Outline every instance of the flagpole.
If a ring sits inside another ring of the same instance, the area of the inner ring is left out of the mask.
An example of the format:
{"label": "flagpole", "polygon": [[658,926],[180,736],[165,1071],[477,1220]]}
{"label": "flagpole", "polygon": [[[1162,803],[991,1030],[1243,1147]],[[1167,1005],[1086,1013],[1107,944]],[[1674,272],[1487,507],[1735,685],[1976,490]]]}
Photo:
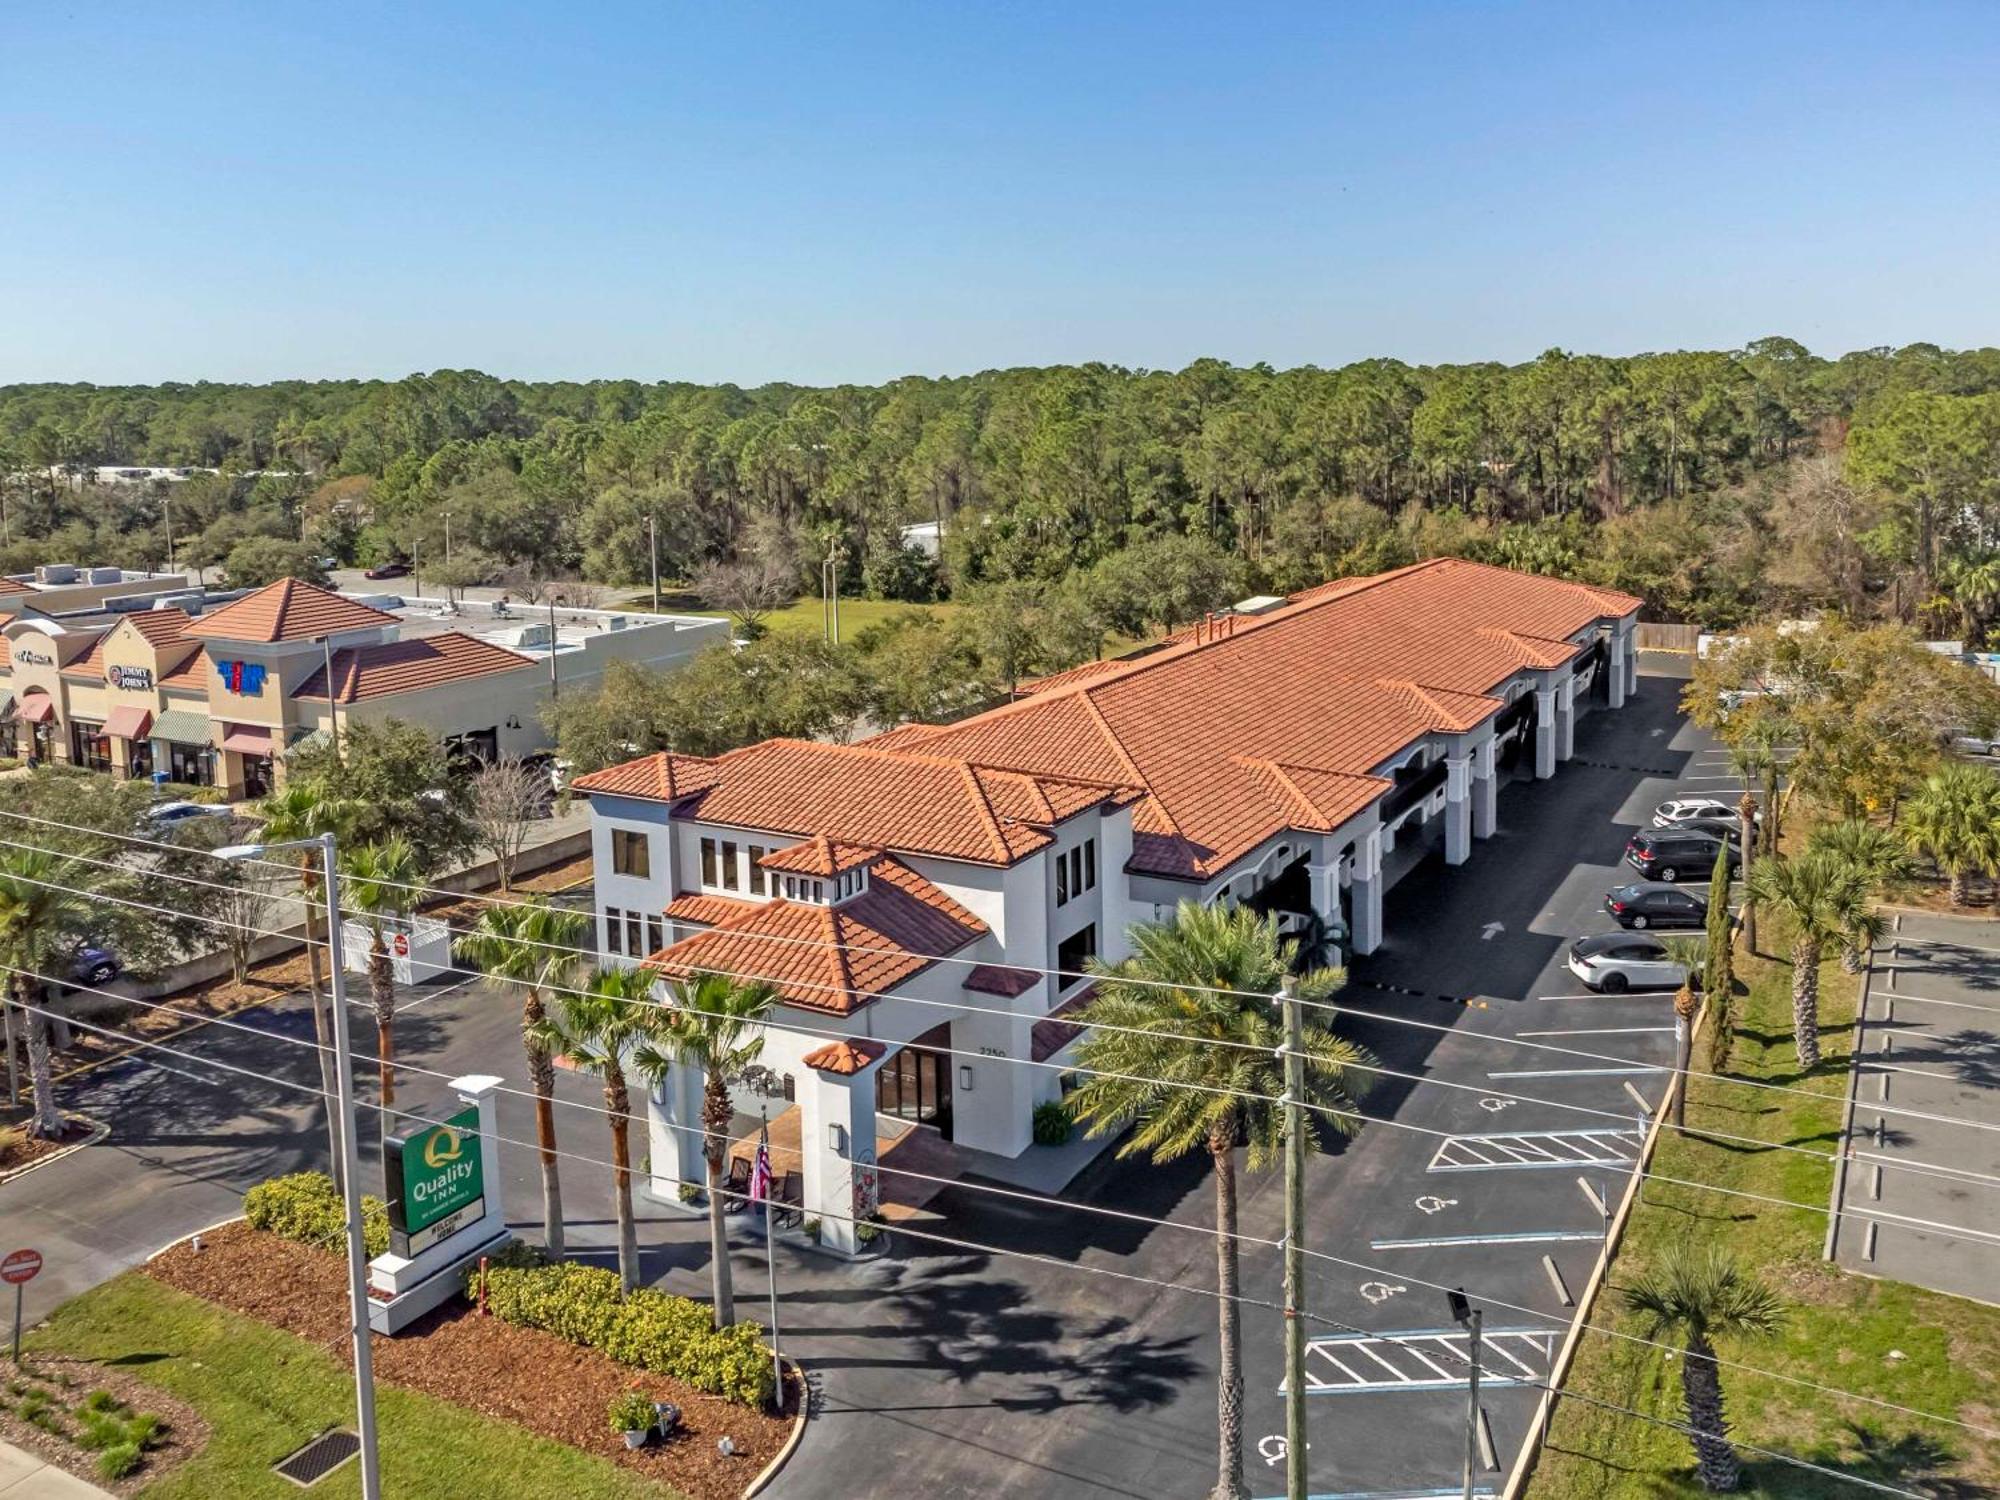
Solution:
{"label": "flagpole", "polygon": [[[767,1168],[767,1177],[763,1207],[766,1236],[771,1342],[774,1366],[774,1401],[777,1412],[782,1415],[784,1407],[783,1371],[779,1337],[775,1257],[773,1239],[773,1221],[774,1213]],[[768,1151],[768,1103],[759,1106],[763,1122],[760,1132],[760,1154]]]}

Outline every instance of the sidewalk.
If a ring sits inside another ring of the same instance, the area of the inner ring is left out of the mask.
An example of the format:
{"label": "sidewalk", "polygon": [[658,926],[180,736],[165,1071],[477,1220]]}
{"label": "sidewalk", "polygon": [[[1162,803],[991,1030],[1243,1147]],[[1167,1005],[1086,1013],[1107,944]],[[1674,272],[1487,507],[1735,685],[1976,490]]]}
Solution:
{"label": "sidewalk", "polygon": [[[1828,1254],[1844,1267],[1986,1302],[2000,1301],[2000,1199],[1982,1189],[1981,1176],[2000,1172],[2000,1041],[2000,921],[1905,912],[1895,914],[1893,932],[1874,954],[1854,1051],[1848,1157],[1836,1188],[1840,1216],[1828,1234]],[[1922,1170],[1899,1169],[1899,1162],[1926,1164]]]}
{"label": "sidewalk", "polygon": [[0,1439],[0,1500],[114,1500],[109,1492],[45,1463],[38,1457]]}

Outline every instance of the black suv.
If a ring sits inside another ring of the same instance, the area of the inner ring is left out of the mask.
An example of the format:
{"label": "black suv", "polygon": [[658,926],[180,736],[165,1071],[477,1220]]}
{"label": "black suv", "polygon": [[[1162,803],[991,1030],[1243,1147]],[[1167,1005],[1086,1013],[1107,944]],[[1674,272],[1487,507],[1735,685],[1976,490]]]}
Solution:
{"label": "black suv", "polygon": [[1719,850],[1728,847],[1730,868],[1733,873],[1741,861],[1736,847],[1708,832],[1656,829],[1640,832],[1627,841],[1625,860],[1646,879],[1671,883],[1684,878],[1704,879],[1712,872]]}

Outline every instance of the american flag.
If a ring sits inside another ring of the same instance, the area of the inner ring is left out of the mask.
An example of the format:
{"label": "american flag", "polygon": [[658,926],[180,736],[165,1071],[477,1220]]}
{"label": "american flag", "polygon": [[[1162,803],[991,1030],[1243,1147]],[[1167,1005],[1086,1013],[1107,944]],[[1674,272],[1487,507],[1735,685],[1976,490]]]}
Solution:
{"label": "american flag", "polygon": [[756,1203],[764,1202],[770,1195],[772,1184],[772,1176],[768,1146],[768,1128],[760,1131],[760,1138],[750,1177],[748,1195],[751,1202]]}

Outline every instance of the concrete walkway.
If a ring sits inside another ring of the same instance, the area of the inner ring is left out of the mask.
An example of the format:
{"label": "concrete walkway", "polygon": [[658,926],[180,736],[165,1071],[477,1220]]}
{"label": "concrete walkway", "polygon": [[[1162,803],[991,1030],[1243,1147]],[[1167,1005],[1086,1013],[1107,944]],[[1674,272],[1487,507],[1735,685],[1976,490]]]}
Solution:
{"label": "concrete walkway", "polygon": [[109,1492],[46,1463],[37,1456],[0,1439],[0,1500],[112,1500]]}
{"label": "concrete walkway", "polygon": [[1986,1302],[2000,1302],[2000,1192],[1979,1177],[2000,1173],[2000,1038],[2000,921],[1903,912],[1874,960],[1855,1046],[1849,1159],[1836,1193],[1841,1213],[1829,1235],[1828,1254],[1844,1267]]}

